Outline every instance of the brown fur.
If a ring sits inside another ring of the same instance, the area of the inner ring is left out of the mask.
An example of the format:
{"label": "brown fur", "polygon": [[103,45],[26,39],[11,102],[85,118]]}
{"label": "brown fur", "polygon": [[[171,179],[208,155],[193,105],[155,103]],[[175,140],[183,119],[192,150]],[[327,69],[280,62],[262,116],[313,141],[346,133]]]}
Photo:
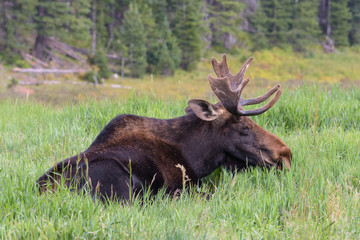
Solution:
{"label": "brown fur", "polygon": [[[289,169],[292,156],[291,152],[287,145],[275,135],[266,131],[247,116],[260,114],[272,107],[281,95],[280,85],[275,87],[259,98],[243,100],[240,95],[248,80],[242,82],[246,70],[253,58],[249,59],[236,75],[232,75],[228,69],[225,55],[220,63],[213,59],[213,66],[218,78],[209,77],[210,84],[221,101],[216,104],[211,104],[205,100],[193,99],[188,102],[189,106],[185,109],[186,115],[181,117],[166,120],[149,118],[131,115],[119,115],[109,122],[88,149],[78,155],[64,160],[49,170],[37,180],[41,192],[46,190],[49,186],[53,189],[60,180],[70,187],[82,188],[87,183],[90,187],[93,195],[99,195],[103,198],[129,200],[133,194],[137,194],[145,187],[149,187],[154,194],[164,185],[168,193],[176,193],[186,185],[199,183],[200,179],[209,174],[222,165],[232,169],[236,168],[241,169],[251,166],[259,166],[263,167],[276,166],[281,169],[283,163]],[[241,104],[245,105],[254,104],[265,101],[276,91],[276,96],[264,106],[254,110],[244,111]],[[237,88],[235,92],[231,88]]]}
{"label": "brown fur", "polygon": [[[97,192],[102,196],[111,198],[115,197],[127,200],[129,196],[129,185],[131,181],[131,192],[135,193],[141,191],[142,187],[151,185],[151,189],[155,194],[161,187],[166,186],[167,192],[172,193],[183,187],[183,177],[181,169],[175,165],[179,164],[185,168],[186,174],[190,180],[189,184],[196,184],[203,177],[209,174],[225,162],[227,166],[240,168],[247,166],[268,166],[281,164],[282,158],[291,159],[291,151],[279,138],[260,127],[248,117],[235,118],[221,106],[217,107],[224,113],[214,121],[204,121],[200,119],[191,111],[187,110],[188,114],[178,118],[166,120],[155,119],[130,115],[121,115],[116,117],[106,126],[87,150],[80,154],[60,162],[37,180],[42,192],[48,184],[53,187],[60,179],[61,175],[65,179],[65,183],[69,186],[78,178],[78,186],[82,186],[90,178],[92,187],[98,186]],[[122,176],[111,176],[111,172]],[[99,181],[101,178],[107,185]],[[96,166],[97,170],[91,170]],[[264,161],[265,157],[269,161]],[[99,162],[104,162],[102,166]]]}

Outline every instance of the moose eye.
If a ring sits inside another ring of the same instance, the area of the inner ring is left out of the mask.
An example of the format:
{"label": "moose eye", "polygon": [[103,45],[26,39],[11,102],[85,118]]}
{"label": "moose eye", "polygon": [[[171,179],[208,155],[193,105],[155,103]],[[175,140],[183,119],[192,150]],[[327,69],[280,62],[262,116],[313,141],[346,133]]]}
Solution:
{"label": "moose eye", "polygon": [[245,126],[241,128],[240,133],[242,135],[248,135],[250,130],[248,126]]}

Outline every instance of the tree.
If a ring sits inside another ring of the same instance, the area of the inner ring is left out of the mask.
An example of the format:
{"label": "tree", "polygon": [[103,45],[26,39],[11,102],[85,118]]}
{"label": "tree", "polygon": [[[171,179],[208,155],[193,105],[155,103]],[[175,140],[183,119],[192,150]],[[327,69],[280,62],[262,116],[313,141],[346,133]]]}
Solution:
{"label": "tree", "polygon": [[142,1],[142,3],[138,5],[139,10],[144,28],[146,36],[145,44],[146,48],[146,57],[147,67],[146,71],[150,73],[155,73],[157,70],[157,65],[159,60],[160,48],[161,50],[160,34],[159,29],[155,20],[154,11],[152,8],[151,2]]}
{"label": "tree", "polygon": [[320,28],[317,19],[318,9],[317,11],[318,3],[311,0],[301,0],[303,1],[296,0],[293,9],[293,14],[291,28],[289,32],[289,36],[288,41],[293,45],[294,49],[300,51],[304,51],[307,45],[315,42],[320,35]]}
{"label": "tree", "polygon": [[252,41],[254,42],[253,47],[255,49],[260,49],[269,47],[269,41],[267,37],[268,32],[267,31],[267,18],[260,1],[256,7],[255,12],[248,17],[249,25],[249,30]]}
{"label": "tree", "polygon": [[88,0],[82,0],[64,1],[58,0],[54,1],[48,0],[38,0],[37,12],[34,18],[36,27],[36,37],[34,47],[35,56],[40,59],[47,60],[48,54],[46,51],[46,41],[51,37],[56,37],[65,42],[71,40],[71,36],[77,36],[79,41],[83,41],[89,38],[89,22],[87,15],[91,9]]}
{"label": "tree", "polygon": [[336,44],[334,45],[341,46],[348,46],[349,44],[349,40],[348,38],[351,27],[351,14],[349,10],[347,5],[349,1],[347,0],[333,0],[330,2],[331,8],[331,29],[332,27],[331,36]]}
{"label": "tree", "polygon": [[287,43],[289,30],[290,30],[292,19],[292,13],[293,1],[285,0],[263,0],[262,3],[263,10],[267,18],[267,20],[265,24],[266,32],[267,37],[272,45],[278,46]]}
{"label": "tree", "polygon": [[129,8],[125,13],[124,17],[123,32],[122,36],[124,40],[125,45],[128,50],[129,61],[129,65],[131,76],[136,77],[140,77],[144,75],[146,68],[146,49],[145,44],[146,38],[145,40],[146,35],[139,11],[135,3],[130,3]]}
{"label": "tree", "polygon": [[98,67],[99,68],[98,73],[99,80],[108,78],[111,76],[111,72],[108,67],[108,64],[105,52],[103,49],[98,49],[94,58],[95,62],[95,63]]}
{"label": "tree", "polygon": [[235,0],[228,0],[224,1],[214,0],[208,0],[209,15],[208,19],[210,27],[212,34],[212,42],[211,40],[213,46],[223,46],[228,49],[229,49],[236,43],[238,35],[241,30],[240,26],[242,21],[240,14],[245,8],[245,4]]}
{"label": "tree", "polygon": [[351,27],[349,39],[351,44],[360,44],[360,0],[350,0],[348,6],[352,15],[352,27]]}
{"label": "tree", "polygon": [[197,62],[199,61],[201,54],[201,45],[199,29],[200,25],[200,20],[198,15],[199,9],[199,1],[193,0],[183,0],[177,7],[177,15],[175,20],[176,24],[175,26],[174,33],[177,38],[179,46],[181,50],[181,61],[180,66],[184,69],[188,70],[192,70],[196,68]]}
{"label": "tree", "polygon": [[90,38],[91,21],[88,17],[91,8],[91,4],[90,0],[74,0],[72,1],[68,1],[68,10],[66,18],[67,22],[65,28],[65,30],[67,33],[65,37],[61,37],[61,39],[70,44],[74,46],[85,48],[89,48]]}
{"label": "tree", "polygon": [[161,48],[158,59],[159,59],[157,66],[157,71],[164,75],[173,75],[175,70],[180,64],[181,51],[179,47],[178,46],[176,38],[172,34],[172,33],[169,28],[169,24],[167,20],[168,19],[164,19],[162,23],[163,24],[159,24],[160,34],[160,38]]}
{"label": "tree", "polygon": [[31,43],[31,39],[30,37],[34,28],[34,25],[31,20],[35,12],[35,9],[37,2],[36,0],[8,1],[4,0],[0,0],[0,51],[4,58],[8,63],[13,64],[16,60],[20,59],[20,52],[25,51],[30,47]]}
{"label": "tree", "polygon": [[156,66],[156,71],[166,75],[172,75],[177,67],[179,66],[180,62],[180,50],[177,43],[175,36],[171,33],[170,27],[167,16],[166,7],[166,0],[154,0],[152,4],[152,12],[154,13],[154,17],[158,34],[158,48],[159,50],[157,58],[158,60]]}

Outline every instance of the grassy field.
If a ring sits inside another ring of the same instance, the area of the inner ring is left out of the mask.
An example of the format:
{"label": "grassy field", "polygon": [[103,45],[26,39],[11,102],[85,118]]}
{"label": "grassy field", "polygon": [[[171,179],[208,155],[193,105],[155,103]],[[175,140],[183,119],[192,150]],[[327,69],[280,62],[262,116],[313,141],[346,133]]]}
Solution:
{"label": "grassy field", "polygon": [[[100,99],[109,98],[126,100],[136,92],[145,95],[172,101],[179,100],[183,98],[202,98],[212,96],[212,92],[207,80],[208,73],[213,73],[211,62],[211,57],[215,57],[220,61],[222,54],[211,52],[202,57],[197,69],[192,72],[177,70],[174,76],[159,76],[146,74],[142,79],[123,78],[125,79],[107,79],[104,85],[95,86],[84,81],[74,80],[76,76],[68,75],[61,75],[55,76],[51,74],[43,75],[15,74],[6,68],[0,68],[0,99],[11,97],[28,98],[57,106],[64,103],[72,103],[84,102],[89,98]],[[312,52],[305,54],[279,49],[264,50],[257,52],[242,51],[232,55],[228,54],[228,64],[233,72],[238,71],[248,57],[253,56],[254,60],[247,72],[247,76],[252,80],[246,90],[247,94],[252,94],[263,88],[268,88],[278,83],[290,89],[294,89],[304,84],[320,84],[324,86],[334,83],[346,88],[350,88],[354,86],[360,87],[360,47],[339,49],[339,54],[326,54],[319,48],[312,49]],[[11,88],[7,88],[12,79],[19,82],[32,80],[50,82],[55,80],[60,84],[45,84],[26,86],[15,86]],[[27,96],[26,92],[31,90],[32,94]]]}
{"label": "grassy field", "polygon": [[[176,101],[166,101],[145,97],[132,97],[127,100],[90,101],[76,105],[67,105],[61,108],[56,108],[30,101],[0,100],[0,239],[287,239],[360,239],[360,91],[355,89],[344,90],[336,85],[326,88],[315,86],[301,86],[296,90],[287,89],[274,107],[263,115],[254,117],[255,121],[284,140],[293,151],[293,164],[291,170],[282,172],[266,171],[257,168],[233,175],[220,168],[204,180],[204,184],[198,189],[190,189],[175,201],[170,197],[160,193],[154,200],[147,200],[142,204],[137,200],[131,205],[110,204],[106,206],[87,195],[78,195],[61,186],[54,194],[39,196],[35,184],[36,179],[55,163],[86,149],[106,123],[118,114],[129,113],[160,118],[170,118],[182,115],[187,99]],[[206,201],[198,191],[209,193],[210,199]]]}

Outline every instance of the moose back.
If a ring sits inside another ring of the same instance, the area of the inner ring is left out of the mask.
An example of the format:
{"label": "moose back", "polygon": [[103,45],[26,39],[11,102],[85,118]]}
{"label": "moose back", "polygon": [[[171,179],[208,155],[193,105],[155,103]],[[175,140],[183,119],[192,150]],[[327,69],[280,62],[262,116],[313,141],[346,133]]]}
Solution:
{"label": "moose back", "polygon": [[[103,199],[114,199],[126,201],[134,194],[140,193],[144,186],[148,186],[154,194],[165,185],[167,193],[173,193],[189,184],[198,183],[202,177],[207,176],[224,163],[228,167],[244,168],[248,166],[275,167],[282,169],[283,164],[289,169],[292,156],[290,149],[281,139],[261,127],[247,116],[260,114],[271,108],[279,98],[281,94],[280,85],[275,86],[262,96],[251,99],[242,99],[241,94],[249,79],[244,79],[246,70],[253,59],[251,58],[246,61],[237,74],[233,75],[229,69],[224,54],[221,63],[212,58],[212,64],[217,77],[208,76],[209,83],[213,91],[220,101],[214,105],[204,100],[196,99],[190,100],[183,116],[172,119],[157,119],[125,114],[117,116],[108,123],[89,147],[84,152],[64,160],[49,170],[36,181],[41,192],[56,188],[56,184],[62,181],[68,186],[74,186],[81,189],[84,185],[90,186],[92,194]],[[242,106],[261,103],[270,98],[275,93],[274,97],[263,106],[259,108],[245,111]]]}

